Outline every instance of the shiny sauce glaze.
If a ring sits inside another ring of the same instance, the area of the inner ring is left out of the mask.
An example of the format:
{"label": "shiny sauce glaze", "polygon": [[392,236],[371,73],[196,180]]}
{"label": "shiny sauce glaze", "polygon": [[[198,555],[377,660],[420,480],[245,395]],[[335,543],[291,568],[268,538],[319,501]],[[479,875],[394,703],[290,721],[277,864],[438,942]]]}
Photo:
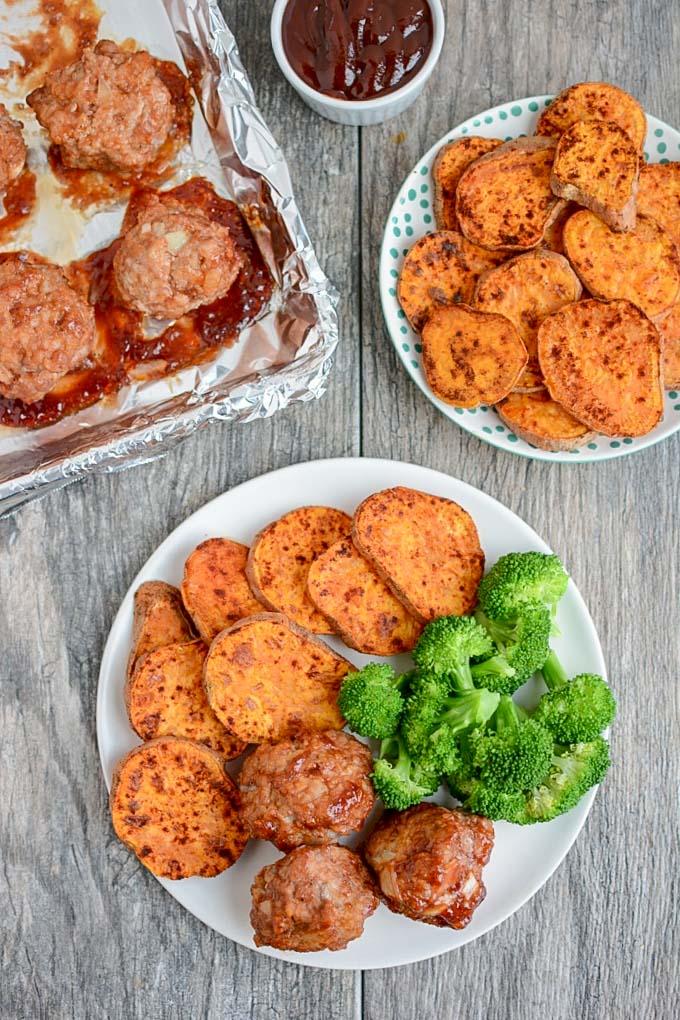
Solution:
{"label": "shiny sauce glaze", "polygon": [[36,201],[36,178],[32,171],[26,167],[18,177],[11,182],[2,198],[4,212],[0,212],[0,242],[5,240],[32,214]]}
{"label": "shiny sauce glaze", "polygon": [[[201,178],[195,178],[165,193],[193,207],[199,207],[213,220],[227,227],[242,257],[243,266],[235,282],[225,297],[193,311],[151,338],[144,334],[142,314],[118,304],[112,266],[119,240],[64,269],[71,283],[94,304],[98,336],[95,352],[81,368],[68,374],[41,400],[30,404],[0,397],[0,425],[35,428],[51,424],[116,392],[133,380],[163,377],[212,357],[217,348],[232,346],[243,327],[256,318],[272,295],[273,281],[243,217],[234,203],[218,196],[209,182]],[[133,194],[126,216],[126,226],[134,222],[149,193],[148,189],[138,189]]]}
{"label": "shiny sauce glaze", "polygon": [[130,195],[134,188],[157,186],[170,177],[175,169],[172,162],[177,153],[190,140],[194,101],[191,83],[173,62],[155,59],[158,75],[170,93],[173,107],[173,118],[170,131],[155,160],[140,172],[133,174],[67,168],[63,163],[59,146],[51,145],[47,156],[52,170],[59,181],[64,195],[76,206],[84,209],[90,206],[121,201]]}
{"label": "shiny sauce glaze", "polygon": [[371,99],[394,91],[409,82],[422,67],[432,48],[433,36],[432,14],[427,0],[290,0],[283,15],[282,39],[285,52],[293,68],[306,84],[325,95],[352,101]]}

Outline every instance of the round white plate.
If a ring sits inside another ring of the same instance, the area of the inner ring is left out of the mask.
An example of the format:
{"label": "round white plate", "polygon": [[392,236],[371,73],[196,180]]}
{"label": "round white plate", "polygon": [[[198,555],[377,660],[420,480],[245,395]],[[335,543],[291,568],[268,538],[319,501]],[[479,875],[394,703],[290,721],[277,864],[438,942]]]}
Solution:
{"label": "round white plate", "polygon": [[[115,763],[139,741],[128,724],[123,695],[126,662],[130,647],[134,591],[143,580],[161,579],[174,584],[180,583],[185,559],[198,543],[211,536],[226,536],[247,544],[264,525],[290,510],[306,504],[327,504],[352,512],[359,502],[373,492],[398,484],[454,499],[470,512],[476,523],[489,566],[504,552],[527,550],[550,551],[540,537],[511,511],[484,493],[444,474],[411,464],[371,459],[335,459],[295,465],[252,480],[222,494],[192,515],[161,544],[134,580],[115,619],[102,657],[97,704],[97,735],[103,771],[109,788]],[[365,969],[405,964],[435,956],[474,940],[513,913],[535,893],[562,861],[584,823],[594,796],[594,790],[572,811],[548,824],[523,827],[502,823],[496,824],[496,845],[483,875],[488,895],[465,930],[455,931],[418,923],[390,912],[383,904],[367,922],[364,935],[342,951],[302,954],[259,948],[261,953],[286,960],[326,968]],[[249,920],[251,882],[259,869],[280,856],[272,845],[252,840],[240,860],[229,870],[213,879],[160,880],[163,886],[194,915],[220,933],[245,946],[254,948]],[[586,670],[604,674],[603,656],[592,620],[577,589],[572,582],[559,608],[558,621],[562,634],[571,636],[570,644],[559,638],[554,644],[571,675]],[[369,660],[330,638],[331,642],[358,665]],[[528,705],[538,694],[533,681],[521,691]],[[443,792],[436,799],[454,805]],[[402,668],[410,657],[402,656]]]}
{"label": "round white plate", "polygon": [[[405,180],[390,211],[383,236],[379,272],[380,297],[387,329],[400,359],[410,376],[426,396],[442,413],[472,434],[498,448],[532,458],[551,461],[584,462],[604,460],[641,450],[658,442],[680,429],[680,393],[672,390],[665,395],[663,420],[654,430],[640,438],[612,439],[599,435],[578,450],[563,452],[550,452],[539,449],[515,435],[501,420],[493,408],[484,406],[476,409],[456,408],[436,398],[429,388],[422,369],[420,337],[410,328],[396,296],[397,281],[404,257],[413,243],[436,228],[433,209],[431,168],[439,149],[447,142],[470,134],[507,140],[533,134],[539,112],[550,103],[551,96],[537,96],[503,104],[472,117],[445,135],[421,158]],[[680,159],[680,132],[653,117],[647,116],[648,128],[644,157],[650,162],[666,162]]]}

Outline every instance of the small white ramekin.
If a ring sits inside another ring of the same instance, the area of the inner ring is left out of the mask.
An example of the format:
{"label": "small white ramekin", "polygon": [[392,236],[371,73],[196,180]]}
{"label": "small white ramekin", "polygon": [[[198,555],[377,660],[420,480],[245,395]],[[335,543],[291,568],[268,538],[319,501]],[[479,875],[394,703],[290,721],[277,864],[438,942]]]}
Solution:
{"label": "small white ramekin", "polygon": [[403,86],[384,96],[379,96],[373,99],[356,101],[340,99],[328,96],[313,89],[299,77],[292,67],[285,52],[282,40],[282,21],[285,8],[290,0],[276,0],[271,17],[271,41],[275,57],[284,76],[299,95],[317,114],[338,123],[354,126],[378,124],[403,112],[417,99],[431,75],[439,59],[445,32],[445,19],[441,0],[428,0],[433,20],[433,40],[430,52],[422,67],[412,79]]}

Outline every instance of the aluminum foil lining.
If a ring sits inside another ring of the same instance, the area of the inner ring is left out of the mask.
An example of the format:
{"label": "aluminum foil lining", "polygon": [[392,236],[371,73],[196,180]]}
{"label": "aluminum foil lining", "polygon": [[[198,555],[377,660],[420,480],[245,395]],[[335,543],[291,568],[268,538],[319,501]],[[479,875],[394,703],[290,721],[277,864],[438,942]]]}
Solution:
{"label": "aluminum foil lining", "polygon": [[[320,267],[296,205],[286,161],[258,108],[234,38],[215,0],[146,0],[141,10],[138,0],[99,0],[104,13],[99,36],[121,39],[131,35],[154,54],[189,66],[203,117],[197,109],[191,148],[178,169],[178,180],[199,173],[211,179],[222,193],[239,203],[276,283],[273,298],[262,317],[243,331],[235,346],[217,352],[211,361],[181,371],[166,379],[131,384],[114,396],[48,427],[36,430],[0,429],[0,517],[28,501],[90,473],[115,471],[161,456],[177,442],[210,422],[245,422],[270,416],[294,402],[314,400],[323,394],[338,338],[337,294]],[[89,251],[111,241],[117,232],[123,212],[115,216],[105,213],[86,226],[84,248]],[[36,240],[19,237],[15,246],[44,250]]]}

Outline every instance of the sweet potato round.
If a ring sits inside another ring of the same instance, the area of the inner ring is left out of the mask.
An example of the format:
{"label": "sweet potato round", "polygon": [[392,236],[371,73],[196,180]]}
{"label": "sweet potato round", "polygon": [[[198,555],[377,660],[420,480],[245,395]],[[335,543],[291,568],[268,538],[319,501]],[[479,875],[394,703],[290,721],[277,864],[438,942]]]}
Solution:
{"label": "sweet potato round", "polygon": [[192,625],[184,609],[179,589],[162,581],[149,581],[141,584],[135,593],[134,600],[132,634],[132,647],[128,661],[127,672],[130,676],[139,658],[152,650],[166,645],[191,641],[195,637]]}
{"label": "sweet potato round", "polygon": [[656,222],[640,215],[634,231],[624,234],[613,231],[594,213],[582,209],[569,219],[564,229],[564,242],[568,258],[585,287],[593,296],[608,300],[623,299],[635,304],[651,317],[660,315],[675,303],[680,293],[680,257],[670,236]]}
{"label": "sweet potato round", "polygon": [[135,748],[118,763],[112,781],[110,804],[113,826],[117,836],[154,875],[171,879],[179,879],[193,876],[212,877],[230,867],[242,853],[248,839],[239,814],[240,800],[238,789],[224,770],[223,758],[203,745],[183,738],[162,737]]}
{"label": "sweet potato round", "polygon": [[520,335],[527,351],[528,363],[515,387],[516,391],[529,392],[542,389],[543,382],[538,361],[537,332],[539,324],[547,315],[580,298],[582,291],[581,283],[565,258],[553,252],[540,249],[516,257],[480,277],[475,293],[474,306],[480,310],[503,315],[513,323]]}
{"label": "sweet potato round", "polygon": [[618,87],[602,82],[583,82],[571,86],[559,93],[539,118],[536,129],[536,134],[557,138],[576,122],[595,120],[612,121],[626,132],[639,152],[643,149],[647,128],[644,110],[633,96]]}
{"label": "sweet potato round", "polygon": [[680,389],[680,303],[676,303],[671,309],[655,319],[655,323],[662,339],[662,374],[664,386],[667,390]]}
{"label": "sweet potato round", "polygon": [[398,298],[407,318],[415,331],[420,332],[430,314],[440,307],[471,300],[476,282],[482,273],[498,263],[503,256],[485,251],[470,242],[460,233],[453,231],[439,231],[423,237],[414,244],[404,260],[398,283]]}
{"label": "sweet potato round", "polygon": [[466,305],[456,305],[434,311],[426,323],[422,333],[422,364],[428,384],[438,398],[455,406],[468,408],[497,403],[517,385],[527,365],[527,350],[515,326],[504,316],[474,309]]}
{"label": "sweet potato round", "polygon": [[211,538],[199,544],[186,560],[181,588],[183,602],[203,640],[208,644],[223,629],[244,618],[261,611],[263,607],[254,596],[248,583],[245,572],[248,555],[248,547],[226,538]]}
{"label": "sweet potato round", "polygon": [[680,249],[680,162],[670,162],[665,164],[646,164],[641,167],[637,198],[637,213],[650,217],[668,232],[678,248]]}
{"label": "sweet potato round", "polygon": [[338,655],[322,641],[279,614],[263,613],[240,622],[218,635],[211,645],[204,667],[204,685],[209,703],[217,717],[228,730],[244,741],[258,743],[283,739],[307,730],[342,729],[344,722],[337,706],[337,696],[343,679],[354,666]]}
{"label": "sweet potato round", "polygon": [[538,448],[554,452],[576,449],[591,439],[595,433],[576,419],[559,404],[552,400],[547,391],[543,389],[537,392],[527,393],[512,393],[496,407],[499,417],[518,437]]}
{"label": "sweet potato round", "polygon": [[547,138],[521,138],[502,145],[470,165],[461,176],[456,193],[456,213],[462,233],[473,243],[492,250],[528,250],[539,246],[543,240],[545,230],[560,210],[560,201],[554,194],[550,185],[550,176],[557,142]]}
{"label": "sweet potato round", "polygon": [[436,223],[440,230],[458,230],[458,223],[455,210],[455,198],[457,185],[464,170],[475,160],[499,147],[502,141],[478,136],[466,136],[447,143],[439,150],[432,168],[433,190],[433,204]]}
{"label": "sweet potato round", "polygon": [[646,434],[657,425],[663,415],[663,394],[661,382],[661,344],[657,329],[639,308],[625,300],[606,302],[590,299],[567,306],[545,319],[539,328],[538,339],[539,359],[550,395],[570,413],[589,427],[608,436],[638,436]]}

